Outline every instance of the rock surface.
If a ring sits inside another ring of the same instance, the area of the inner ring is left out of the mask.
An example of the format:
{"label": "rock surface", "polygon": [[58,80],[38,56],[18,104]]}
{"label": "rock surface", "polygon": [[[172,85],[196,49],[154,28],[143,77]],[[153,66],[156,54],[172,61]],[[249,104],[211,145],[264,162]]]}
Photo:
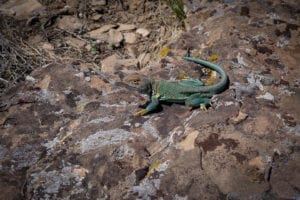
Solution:
{"label": "rock surface", "polygon": [[[135,53],[137,59],[121,53],[124,45],[119,40],[115,50],[103,51],[109,43],[91,43],[91,48],[103,48],[99,61],[89,65],[80,60],[68,64],[51,63],[35,70],[22,82],[1,95],[0,108],[0,186],[1,190],[0,199],[295,199],[299,198],[300,162],[300,81],[299,16],[298,1],[271,2],[235,1],[208,2],[194,5],[189,1],[190,11],[185,23],[189,31],[182,31],[177,38],[168,37],[176,32],[163,34],[168,38],[169,53],[163,58],[151,57],[155,52],[149,51],[150,43],[146,43],[159,29],[150,29],[148,37],[138,39]],[[209,60],[214,56],[230,77],[230,86],[228,90],[214,97],[212,107],[206,112],[199,109],[189,110],[182,105],[174,104],[164,104],[154,113],[141,117],[133,116],[148,99],[120,83],[128,72],[141,73],[153,78],[175,80],[182,71],[195,78],[208,79],[206,72],[201,70],[199,66],[181,60],[181,56],[186,53],[186,49],[190,49],[192,55]],[[128,31],[135,34],[135,28],[142,27],[142,23],[122,32],[114,24],[96,31],[88,34],[91,39],[99,39],[98,35],[116,31],[123,34]],[[137,16],[130,18],[132,12],[138,9],[142,1],[127,1],[129,6],[128,17],[134,21],[126,23],[133,24]],[[145,8],[152,12],[156,2],[149,1]],[[101,1],[92,1],[99,6],[107,6]],[[122,9],[115,17],[125,16]],[[120,5],[108,4],[114,8],[120,9]],[[139,64],[146,66],[139,71]],[[88,40],[83,37],[79,41]],[[96,68],[98,63],[102,68]]]}
{"label": "rock surface", "polygon": [[20,19],[26,19],[35,11],[42,8],[43,6],[36,0],[25,0],[27,1],[19,0],[10,0],[8,1],[3,1],[6,2],[2,5],[1,6],[0,13],[1,11],[4,12],[6,14],[15,16]]}

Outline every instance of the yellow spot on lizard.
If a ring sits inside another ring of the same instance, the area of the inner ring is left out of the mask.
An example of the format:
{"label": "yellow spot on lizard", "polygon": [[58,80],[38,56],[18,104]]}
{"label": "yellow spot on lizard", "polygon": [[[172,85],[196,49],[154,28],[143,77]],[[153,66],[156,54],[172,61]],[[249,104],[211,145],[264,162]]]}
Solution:
{"label": "yellow spot on lizard", "polygon": [[[209,75],[209,77],[206,81],[206,85],[213,85],[215,81],[215,80],[217,77],[217,73],[215,71],[208,69],[207,68]],[[211,61],[209,62],[213,62],[217,60],[218,60],[218,55],[214,54],[212,54],[209,59]]]}
{"label": "yellow spot on lizard", "polygon": [[214,54],[212,54],[209,59],[211,61],[209,62],[214,62],[218,60],[218,55]]}
{"label": "yellow spot on lizard", "polygon": [[178,79],[181,80],[190,78],[189,75],[188,77],[185,71],[181,71],[178,76]]}

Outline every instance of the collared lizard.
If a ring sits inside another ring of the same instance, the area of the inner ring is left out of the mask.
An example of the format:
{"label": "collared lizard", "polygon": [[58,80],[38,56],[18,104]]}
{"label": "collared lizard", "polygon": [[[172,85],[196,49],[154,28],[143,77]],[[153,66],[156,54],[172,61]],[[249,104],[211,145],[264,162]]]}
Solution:
{"label": "collared lizard", "polygon": [[213,85],[206,85],[199,80],[190,78],[175,81],[155,80],[150,79],[141,75],[130,75],[124,78],[124,82],[128,85],[138,90],[140,93],[147,94],[150,96],[151,101],[146,108],[139,111],[134,115],[144,115],[155,110],[161,101],[164,102],[179,103],[183,103],[187,106],[192,107],[196,107],[200,106],[200,108],[206,110],[206,106],[211,104],[211,97],[215,94],[220,93],[227,89],[229,79],[225,71],[219,66],[204,60],[194,58],[190,57],[185,57],[182,59],[202,65],[210,69],[215,71],[220,74],[221,80],[217,83]]}

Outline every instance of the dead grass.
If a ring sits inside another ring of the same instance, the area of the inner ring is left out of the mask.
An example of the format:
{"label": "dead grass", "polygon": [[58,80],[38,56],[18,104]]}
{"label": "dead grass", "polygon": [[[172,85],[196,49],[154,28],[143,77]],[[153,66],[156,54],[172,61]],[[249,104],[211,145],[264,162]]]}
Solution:
{"label": "dead grass", "polygon": [[41,49],[35,48],[29,45],[23,40],[24,34],[18,27],[25,27],[20,25],[19,23],[12,18],[6,17],[0,16],[0,72],[0,94],[4,92],[6,89],[11,87],[21,80],[24,80],[25,76],[31,72],[32,70],[45,64],[51,62],[51,59],[46,56],[45,52]]}

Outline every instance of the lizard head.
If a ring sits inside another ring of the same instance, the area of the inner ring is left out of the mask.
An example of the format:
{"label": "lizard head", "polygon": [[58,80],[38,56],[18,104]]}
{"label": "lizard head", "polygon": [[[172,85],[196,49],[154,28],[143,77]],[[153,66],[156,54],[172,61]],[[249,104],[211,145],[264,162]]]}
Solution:
{"label": "lizard head", "polygon": [[145,76],[138,74],[132,74],[134,75],[129,75],[123,79],[124,83],[134,88],[140,92],[140,93],[147,94],[151,94],[151,89],[152,91],[151,84],[151,79],[150,79]]}

